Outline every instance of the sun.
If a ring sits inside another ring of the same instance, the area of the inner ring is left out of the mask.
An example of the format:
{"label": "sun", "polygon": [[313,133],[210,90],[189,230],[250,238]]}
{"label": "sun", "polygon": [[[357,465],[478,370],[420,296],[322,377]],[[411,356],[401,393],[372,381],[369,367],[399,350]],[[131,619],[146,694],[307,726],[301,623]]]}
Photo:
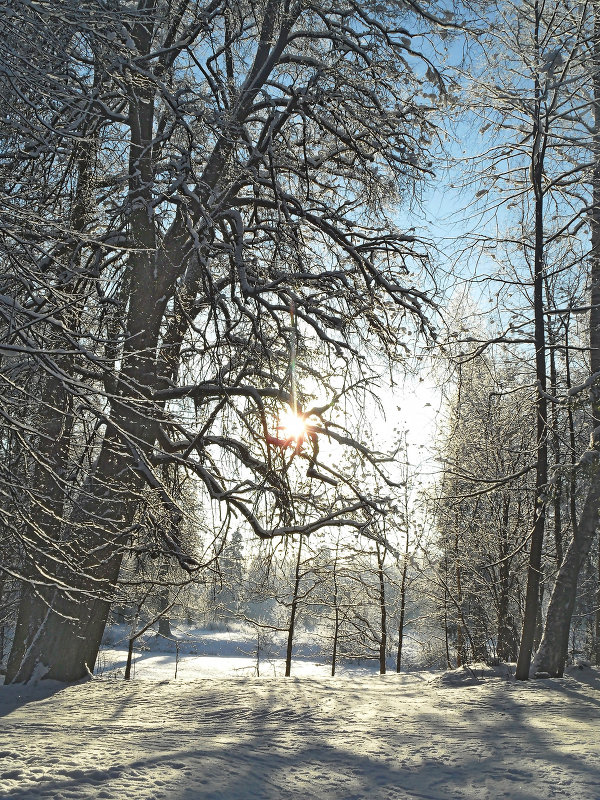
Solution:
{"label": "sun", "polygon": [[284,439],[289,440],[301,441],[306,434],[306,421],[304,417],[295,413],[290,409],[280,415],[279,420],[278,429]]}

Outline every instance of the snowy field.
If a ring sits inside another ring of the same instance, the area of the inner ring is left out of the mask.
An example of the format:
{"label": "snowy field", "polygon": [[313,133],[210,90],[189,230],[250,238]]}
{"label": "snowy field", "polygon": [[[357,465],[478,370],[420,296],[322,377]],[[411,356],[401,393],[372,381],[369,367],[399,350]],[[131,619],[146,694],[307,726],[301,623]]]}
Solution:
{"label": "snowy field", "polygon": [[93,680],[71,686],[42,682],[34,686],[0,687],[0,797],[4,800],[84,800],[88,798],[156,800],[414,800],[497,800],[600,799],[600,673],[593,668],[575,669],[564,679],[514,683],[505,672],[479,667],[472,671],[378,675],[366,669],[346,667],[335,678],[327,677],[327,666],[306,658],[294,661],[294,678],[280,678],[281,660],[266,661],[257,677],[253,657],[230,653],[216,633],[211,655],[145,652],[137,659],[135,681],[120,680],[125,654],[120,648],[104,650],[102,673]]}

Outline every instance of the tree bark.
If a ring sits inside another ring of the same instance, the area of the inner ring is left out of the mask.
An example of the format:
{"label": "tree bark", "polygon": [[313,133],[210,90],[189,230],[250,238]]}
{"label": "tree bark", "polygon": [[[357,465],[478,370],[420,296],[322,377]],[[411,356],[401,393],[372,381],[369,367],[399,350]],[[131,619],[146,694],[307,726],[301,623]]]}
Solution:
{"label": "tree bark", "polygon": [[400,673],[401,669],[403,642],[406,602],[406,590],[408,563],[408,531],[401,581],[401,596],[400,617],[398,627],[398,639],[396,665],[396,672]]}
{"label": "tree bark", "polygon": [[576,598],[578,577],[583,563],[592,544],[599,525],[600,481],[595,478],[586,498],[578,527],[578,536],[571,539],[553,589],[548,610],[543,637],[534,662],[532,672],[536,674],[546,674],[552,677],[561,677],[564,671],[568,650],[570,625]]}
{"label": "tree bark", "polygon": [[[559,474],[555,480],[555,484],[553,496],[553,516],[555,552],[556,564],[559,569],[563,559],[563,534],[562,517],[563,481]],[[558,386],[556,362],[556,356],[557,338],[553,332],[551,322],[548,318],[548,335],[550,374],[550,393],[555,399],[558,394]],[[552,451],[554,464],[558,465],[562,463],[561,444],[561,438],[559,430],[558,406],[556,402],[552,402],[551,409]],[[547,285],[547,294],[550,298],[550,290]]]}
{"label": "tree bark", "polygon": [[[158,269],[154,223],[152,215],[152,176],[151,145],[153,133],[153,94],[150,86],[136,87],[131,95],[129,112],[130,136],[129,193],[131,204],[132,253],[129,260],[131,278],[127,326],[128,338],[125,346],[119,388],[112,400],[112,410],[93,476],[80,494],[80,500],[64,532],[54,534],[69,544],[75,569],[66,582],[59,581],[48,591],[40,592],[27,588],[21,604],[6,682],[25,682],[38,670],[48,678],[65,681],[79,680],[92,672],[109,611],[113,588],[117,581],[124,550],[122,536],[133,516],[130,499],[141,488],[142,480],[126,441],[133,441],[148,452],[154,440],[154,425],[146,405],[139,402],[138,392],[143,396],[145,387],[156,388],[156,352],[163,313],[166,304],[169,269]],[[139,52],[148,52],[150,45],[150,26],[139,24],[134,34]]]}
{"label": "tree bark", "polygon": [[[57,584],[70,585],[76,581],[77,560],[69,563],[68,556],[75,555],[65,538],[65,505],[73,424],[73,398],[66,381],[72,374],[72,363],[69,355],[58,355],[53,362],[47,363],[48,371],[43,377],[38,414],[40,420],[35,447],[36,455],[31,482],[32,489],[27,520],[27,537],[36,555],[34,564],[24,566],[25,579],[21,587],[21,595],[13,642],[7,666],[6,683],[29,679],[35,668],[34,654],[43,631],[50,623],[53,610],[58,601]],[[95,151],[95,131],[91,130],[74,148],[77,182],[70,227],[75,235],[83,234],[91,216]],[[77,332],[81,310],[74,289],[78,245],[77,241],[61,254],[64,264],[61,270],[71,277],[60,288],[61,293],[72,297],[72,301],[58,316],[65,330]],[[60,352],[66,345],[58,329],[52,329],[48,335],[48,350]]]}
{"label": "tree bark", "polygon": [[[594,161],[592,181],[592,208],[590,216],[591,228],[590,280],[591,284],[590,335],[590,372],[597,377],[591,389],[593,443],[596,450],[600,450],[600,71],[600,11],[594,6],[593,81],[594,91],[594,132],[592,150]],[[600,664],[600,544],[598,545],[598,557],[595,632],[596,637],[595,646],[596,665]]]}
{"label": "tree bark", "polygon": [[293,647],[293,641],[295,629],[296,619],[301,578],[301,565],[302,543],[302,535],[300,538],[297,556],[295,570],[294,584],[289,623],[286,650],[285,677],[291,676],[291,667]]}
{"label": "tree bark", "polygon": [[[535,198],[534,287],[534,321],[535,367],[538,389],[536,401],[536,480],[533,529],[531,540],[523,627],[515,677],[519,680],[528,680],[539,609],[542,556],[546,510],[545,496],[548,480],[546,373],[546,350],[543,287],[545,271],[544,212],[544,156],[546,141],[541,108],[542,90],[537,76],[535,82],[535,111],[533,135],[533,148],[531,158],[531,181]],[[536,21],[535,28],[536,50],[539,50],[539,7],[536,1],[535,6]]]}
{"label": "tree bark", "polygon": [[339,592],[338,591],[338,575],[337,570],[338,566],[339,546],[339,539],[336,546],[335,558],[333,564],[333,585],[334,591],[333,595],[334,611],[334,631],[332,648],[331,667],[331,675],[335,677],[340,625]]}
{"label": "tree bark", "polygon": [[385,586],[384,562],[385,558],[386,550],[378,544],[376,545],[377,563],[377,571],[379,586],[379,591],[378,595],[380,614],[380,623],[381,627],[379,647],[379,656],[380,674],[386,674],[387,629],[387,612]]}
{"label": "tree bark", "polygon": [[[590,269],[591,301],[589,332],[590,368],[592,379],[590,396],[592,431],[589,455],[591,463],[591,482],[581,515],[559,571],[552,594],[541,644],[535,660],[534,672],[558,676],[563,674],[568,652],[569,633],[576,596],[578,579],[581,567],[591,548],[598,526],[598,512],[600,501],[600,480],[598,474],[598,459],[600,448],[600,230],[600,143],[599,139],[600,113],[600,76],[596,67],[593,79],[595,132],[592,147],[594,162],[592,185],[592,208],[590,213],[591,235]],[[597,68],[600,63],[600,17],[595,10],[594,27],[594,64]],[[600,620],[597,616],[596,623],[600,631]]]}
{"label": "tree bark", "polygon": [[457,652],[456,659],[456,668],[461,666],[466,662],[465,651],[462,605],[463,600],[461,567],[459,559],[459,537],[457,528],[455,535],[454,547],[455,567],[456,591],[457,614],[456,619],[457,632],[456,637],[456,648]]}
{"label": "tree bark", "polygon": [[513,660],[515,654],[512,628],[509,623],[510,583],[510,564],[508,559],[509,549],[509,542],[510,498],[507,494],[503,501],[502,520],[502,526],[499,551],[499,587],[497,633],[497,655],[499,660],[506,662]]}

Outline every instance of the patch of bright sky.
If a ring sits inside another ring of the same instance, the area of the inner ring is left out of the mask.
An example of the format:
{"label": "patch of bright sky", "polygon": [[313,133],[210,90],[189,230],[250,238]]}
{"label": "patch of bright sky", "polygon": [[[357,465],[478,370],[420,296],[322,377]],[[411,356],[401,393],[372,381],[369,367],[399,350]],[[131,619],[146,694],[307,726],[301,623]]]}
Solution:
{"label": "patch of bright sky", "polygon": [[[481,247],[469,249],[469,237],[473,232],[493,238],[499,228],[509,224],[509,215],[501,207],[490,214],[487,195],[482,189],[486,184],[486,175],[468,174],[470,157],[485,151],[487,138],[481,129],[484,121],[474,109],[463,108],[462,114],[453,121],[449,109],[440,108],[437,121],[441,139],[439,151],[432,158],[434,174],[421,188],[420,198],[409,207],[400,205],[395,216],[399,229],[410,230],[426,244],[430,257],[430,277],[424,276],[421,288],[430,291],[441,306],[441,312],[436,321],[442,340],[453,330],[468,333],[471,325],[482,331],[498,326],[501,314],[496,305],[493,285],[487,278],[498,273],[498,266]],[[424,357],[422,369],[415,375],[409,375],[386,397],[381,397],[389,421],[405,430],[409,448],[409,461],[422,475],[424,482],[430,482],[440,473],[434,452],[443,404],[443,388]],[[465,37],[455,33],[444,41],[426,36],[418,37],[422,52],[442,71],[461,62],[467,42]]]}
{"label": "patch of bright sky", "polygon": [[424,370],[420,374],[407,376],[394,387],[380,397],[385,414],[379,422],[376,418],[373,423],[376,447],[384,451],[390,446],[390,431],[402,435],[406,442],[406,455],[399,454],[399,460],[406,458],[415,485],[426,485],[436,478],[438,469],[435,459],[434,449],[437,437],[438,418],[442,404],[442,396],[438,383],[431,374]]}

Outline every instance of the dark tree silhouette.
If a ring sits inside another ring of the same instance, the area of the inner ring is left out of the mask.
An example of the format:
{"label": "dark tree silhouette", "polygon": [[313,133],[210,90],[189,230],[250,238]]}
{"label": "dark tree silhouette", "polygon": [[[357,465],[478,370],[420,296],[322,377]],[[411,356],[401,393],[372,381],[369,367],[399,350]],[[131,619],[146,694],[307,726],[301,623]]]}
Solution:
{"label": "dark tree silhouette", "polygon": [[[430,168],[425,155],[431,92],[439,91],[435,70],[412,48],[411,13],[396,3],[312,3],[305,0],[138,2],[137,7],[101,0],[42,0],[35,4],[12,0],[4,4],[0,48],[2,223],[0,227],[0,324],[1,438],[16,463],[2,486],[2,511],[11,521],[9,537],[20,555],[21,603],[6,681],[26,681],[33,673],[74,681],[93,669],[124,552],[151,546],[170,554],[189,572],[198,565],[179,539],[182,511],[162,477],[166,467],[191,474],[209,502],[217,502],[263,538],[349,525],[362,528],[375,505],[327,454],[327,442],[356,449],[368,460],[368,450],[333,417],[338,399],[356,402],[375,373],[373,352],[393,361],[402,354],[401,319],[410,318],[420,330],[428,329],[427,300],[407,272],[425,258],[418,241],[395,227],[390,210]],[[150,492],[168,519],[150,543],[143,538],[138,508]],[[284,405],[303,415],[308,431],[302,442],[281,441],[276,418]],[[336,492],[336,503],[322,492],[297,490],[296,476]],[[324,405],[312,405],[301,380],[325,398]],[[429,84],[426,98],[421,77],[426,71]]]}

